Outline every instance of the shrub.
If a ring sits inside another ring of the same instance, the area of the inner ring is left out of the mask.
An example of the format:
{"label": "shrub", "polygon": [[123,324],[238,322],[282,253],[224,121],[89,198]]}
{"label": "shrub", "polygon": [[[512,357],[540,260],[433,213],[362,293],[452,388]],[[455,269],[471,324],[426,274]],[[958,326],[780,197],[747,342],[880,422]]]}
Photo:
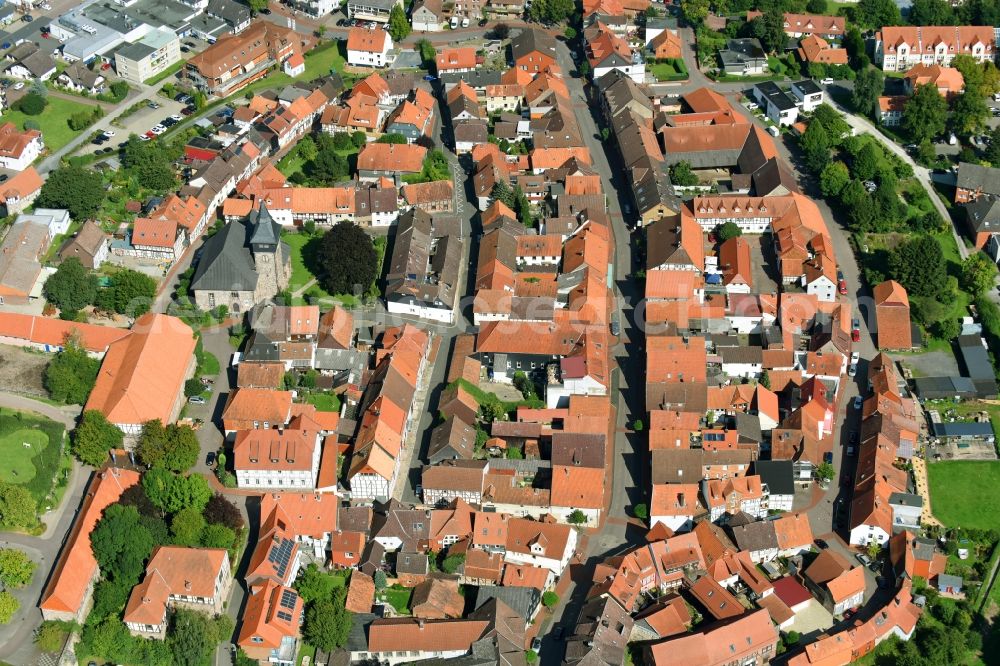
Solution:
{"label": "shrub", "polygon": [[644,520],[648,517],[648,509],[646,504],[636,504],[633,508],[632,512],[634,517]]}
{"label": "shrub", "polygon": [[18,109],[27,115],[35,116],[40,114],[44,111],[46,104],[46,100],[41,96],[33,92],[22,97],[18,104]]}
{"label": "shrub", "polygon": [[555,592],[551,591],[545,591],[542,596],[542,603],[546,608],[550,608],[556,605],[559,601],[559,597]]}

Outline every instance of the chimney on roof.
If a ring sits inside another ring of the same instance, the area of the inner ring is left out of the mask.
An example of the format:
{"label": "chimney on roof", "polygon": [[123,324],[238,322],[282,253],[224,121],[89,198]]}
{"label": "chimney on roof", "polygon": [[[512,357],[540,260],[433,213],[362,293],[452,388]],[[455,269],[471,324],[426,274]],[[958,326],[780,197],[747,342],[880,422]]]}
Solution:
{"label": "chimney on roof", "polygon": [[192,588],[192,582],[189,580],[185,580],[184,585],[184,587],[186,591],[190,591]]}
{"label": "chimney on roof", "polygon": [[424,628],[425,622],[423,618],[418,618],[417,622],[418,626],[418,628],[422,630]]}

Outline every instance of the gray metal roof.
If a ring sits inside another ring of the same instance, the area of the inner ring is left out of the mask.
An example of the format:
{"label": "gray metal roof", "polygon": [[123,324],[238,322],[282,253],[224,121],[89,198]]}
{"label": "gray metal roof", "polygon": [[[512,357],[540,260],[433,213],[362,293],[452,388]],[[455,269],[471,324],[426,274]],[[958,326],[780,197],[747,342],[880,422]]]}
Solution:
{"label": "gray metal roof", "polygon": [[953,422],[949,423],[931,423],[932,434],[936,437],[973,437],[992,438],[994,435],[991,424],[986,422]]}

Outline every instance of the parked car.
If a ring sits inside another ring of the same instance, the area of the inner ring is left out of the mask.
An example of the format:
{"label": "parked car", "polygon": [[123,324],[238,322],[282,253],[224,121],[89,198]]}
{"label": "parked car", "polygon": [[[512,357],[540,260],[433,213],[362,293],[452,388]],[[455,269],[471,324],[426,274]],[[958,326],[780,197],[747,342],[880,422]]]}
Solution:
{"label": "parked car", "polygon": [[160,108],[160,104],[154,101],[149,101],[147,104],[148,107],[155,110]]}
{"label": "parked car", "polygon": [[855,410],[860,410],[863,405],[863,400],[861,396],[855,396],[853,402],[853,406]]}
{"label": "parked car", "polygon": [[826,549],[829,547],[827,542],[823,539],[819,538],[815,538],[814,541],[815,545],[816,545],[821,549]]}
{"label": "parked car", "polygon": [[188,402],[192,404],[197,404],[202,405],[206,404],[206,400],[200,396],[191,396]]}
{"label": "parked car", "polygon": [[542,644],[540,638],[536,637],[532,641],[531,646],[531,650],[537,654],[541,649]]}
{"label": "parked car", "polygon": [[618,321],[613,319],[610,323],[610,331],[612,335],[617,336],[620,334],[620,325]]}
{"label": "parked car", "polygon": [[838,282],[838,290],[839,294],[843,295],[847,295],[848,291],[846,280],[840,279]]}
{"label": "parked car", "polygon": [[22,21],[26,23],[30,23],[34,20],[33,16],[29,14],[25,14],[22,19]]}
{"label": "parked car", "polygon": [[851,444],[855,444],[858,442],[859,436],[858,432],[857,431],[853,431],[850,436],[850,440],[849,440]]}
{"label": "parked car", "polygon": [[14,84],[13,87],[14,90],[19,90],[23,88],[24,88],[25,84],[23,81],[19,81]]}
{"label": "parked car", "polygon": [[154,134],[158,136],[166,132],[167,128],[162,125],[158,125],[154,126],[150,131]]}
{"label": "parked car", "polygon": [[110,129],[108,129],[103,131],[103,136],[108,137],[106,138],[111,138],[115,136],[115,131]]}
{"label": "parked car", "polygon": [[179,49],[182,53],[186,53],[190,52],[190,48],[185,46],[183,46]]}
{"label": "parked car", "polygon": [[872,559],[868,555],[864,553],[857,553],[855,556],[857,560],[866,566],[870,565],[872,563]]}
{"label": "parked car", "polygon": [[828,464],[832,464],[833,462],[833,456],[832,452],[829,451],[824,453],[823,457],[823,461]]}
{"label": "parked car", "polygon": [[855,364],[851,364],[848,368],[848,373],[849,377],[855,377],[857,372],[857,365]]}
{"label": "parked car", "polygon": [[855,452],[855,447],[850,445],[847,449],[847,455],[850,456],[854,456]]}
{"label": "parked car", "polygon": [[266,7],[260,9],[260,13],[265,15],[269,15],[271,14],[271,10]]}
{"label": "parked car", "polygon": [[834,83],[834,79],[830,77],[828,77],[823,79],[822,78],[821,83],[824,85],[829,85],[833,83]]}

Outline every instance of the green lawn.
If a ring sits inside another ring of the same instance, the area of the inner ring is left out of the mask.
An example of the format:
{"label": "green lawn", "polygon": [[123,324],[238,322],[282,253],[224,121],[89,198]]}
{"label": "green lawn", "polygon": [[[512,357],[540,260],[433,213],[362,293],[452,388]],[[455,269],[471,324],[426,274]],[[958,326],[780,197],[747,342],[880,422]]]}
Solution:
{"label": "green lawn", "polygon": [[39,504],[40,511],[45,509],[43,503],[50,492],[60,467],[64,429],[63,425],[38,415],[2,409],[0,413],[0,480],[6,482],[25,486]]}
{"label": "green lawn", "polygon": [[173,75],[186,65],[186,60],[181,60],[160,73],[152,77],[144,82],[145,85],[150,86],[154,85]]}
{"label": "green lawn", "polygon": [[687,72],[683,68],[683,61],[680,61],[680,67],[673,61],[666,61],[652,64],[648,70],[660,81],[679,80],[687,77]]}
{"label": "green lawn", "polygon": [[411,589],[399,587],[389,587],[380,596],[386,601],[400,614],[409,614],[409,606],[412,593]]}
{"label": "green lawn", "polygon": [[54,152],[63,147],[80,133],[71,129],[68,124],[69,117],[80,111],[92,109],[95,105],[49,96],[47,105],[43,113],[37,116],[29,116],[19,111],[13,110],[5,110],[0,118],[0,122],[13,122],[19,129],[23,129],[25,120],[30,119],[37,122],[43,134],[45,144],[49,151]]}
{"label": "green lawn", "polygon": [[196,372],[197,376],[201,376],[214,377],[218,375],[221,369],[220,363],[217,357],[210,353],[202,350],[198,357],[198,366]]}
{"label": "green lawn", "polygon": [[8,483],[25,484],[32,480],[36,475],[36,469],[31,460],[44,450],[49,444],[47,435],[40,430],[24,428],[0,437],[0,480]]}
{"label": "green lawn", "polygon": [[287,232],[282,234],[282,240],[289,245],[291,253],[292,274],[288,289],[293,292],[301,288],[315,277],[306,264],[308,259],[315,251],[320,237],[302,233]]}
{"label": "green lawn", "polygon": [[931,506],[935,517],[949,527],[959,527],[1000,530],[1000,513],[992,510],[984,510],[984,507],[995,507],[1000,501],[1000,461],[947,461],[928,464],[928,471]]}
{"label": "green lawn", "polygon": [[[330,74],[332,70],[341,73],[346,62],[346,41],[330,40],[314,49],[305,55],[305,68],[302,74],[295,77],[289,76],[279,69],[260,80],[255,82],[244,88],[234,95],[242,97],[247,91],[254,92],[265,89],[279,87],[294,81],[309,81]],[[347,76],[344,83],[349,85]]]}
{"label": "green lawn", "polygon": [[306,396],[306,402],[316,407],[318,411],[325,412],[339,412],[340,406],[340,401],[338,397],[331,393],[311,393]]}

